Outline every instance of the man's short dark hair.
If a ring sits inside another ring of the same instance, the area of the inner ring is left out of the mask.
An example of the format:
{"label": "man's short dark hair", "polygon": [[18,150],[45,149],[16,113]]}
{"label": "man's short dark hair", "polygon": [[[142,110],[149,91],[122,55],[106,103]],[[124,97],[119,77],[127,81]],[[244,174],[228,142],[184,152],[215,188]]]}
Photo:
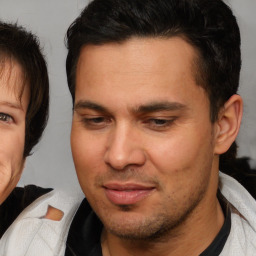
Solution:
{"label": "man's short dark hair", "polygon": [[[30,95],[30,99],[26,115],[25,136],[24,157],[28,156],[31,152],[32,149],[39,141],[47,123],[48,118],[49,98],[49,82],[47,68],[45,60],[41,52],[39,42],[36,36],[16,24],[12,24],[0,22],[0,62],[4,65],[7,60],[15,60],[21,67],[23,74],[23,86],[29,86]],[[24,88],[21,88],[21,98]]]}
{"label": "man's short dark hair", "polygon": [[[212,123],[218,119],[219,112],[226,102],[232,95],[237,93],[241,66],[240,37],[239,28],[236,19],[233,15],[231,9],[221,0],[111,0],[94,0],[83,10],[81,14],[71,25],[67,31],[66,42],[68,50],[68,54],[66,62],[66,67],[68,84],[74,103],[75,87],[75,77],[76,67],[80,52],[82,47],[89,44],[98,45],[114,42],[121,43],[133,37],[167,38],[178,36],[185,40],[196,49],[198,55],[193,64],[195,79],[198,85],[204,88],[208,95],[210,102],[210,116]],[[236,156],[236,144],[234,143],[226,154],[222,155],[228,158]]]}

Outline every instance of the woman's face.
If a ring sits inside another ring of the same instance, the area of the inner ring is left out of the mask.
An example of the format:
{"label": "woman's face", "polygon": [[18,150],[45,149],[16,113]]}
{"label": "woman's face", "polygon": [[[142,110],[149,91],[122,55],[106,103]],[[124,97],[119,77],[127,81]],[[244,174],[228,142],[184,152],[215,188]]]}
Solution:
{"label": "woman's face", "polygon": [[22,69],[18,62],[12,59],[6,59],[0,67],[0,205],[5,200],[17,184],[20,178],[24,165],[25,160],[23,155],[25,140],[25,126],[26,114],[30,98],[29,91],[29,87],[26,83],[22,93],[22,89],[24,84],[23,73]]}

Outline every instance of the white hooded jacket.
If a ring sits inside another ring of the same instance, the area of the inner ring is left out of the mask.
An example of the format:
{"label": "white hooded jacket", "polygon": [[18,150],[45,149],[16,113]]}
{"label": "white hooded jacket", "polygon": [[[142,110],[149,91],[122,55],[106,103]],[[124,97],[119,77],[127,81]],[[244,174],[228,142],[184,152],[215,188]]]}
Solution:
{"label": "white hooded jacket", "polygon": [[[83,198],[83,195],[68,196],[62,193],[53,191],[41,197],[24,210],[6,232],[0,241],[0,256],[63,256],[65,252],[66,241],[70,225],[75,214]],[[256,255],[256,202],[248,192],[239,183],[229,176],[220,172],[220,191],[230,204],[231,212],[231,230],[223,250],[220,255],[223,256],[252,256]],[[46,213],[49,205],[50,205],[63,211],[64,215],[61,221],[53,221],[42,218]]]}

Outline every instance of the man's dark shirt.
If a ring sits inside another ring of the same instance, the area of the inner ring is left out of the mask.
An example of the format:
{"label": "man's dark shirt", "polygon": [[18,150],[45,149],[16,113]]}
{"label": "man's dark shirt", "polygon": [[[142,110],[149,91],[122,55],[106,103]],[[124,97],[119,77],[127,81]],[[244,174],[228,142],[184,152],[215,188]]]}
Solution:
{"label": "man's dark shirt", "polygon": [[22,188],[17,186],[14,190],[0,207],[0,238],[2,237],[4,233],[17,217],[25,208],[35,200],[42,195],[47,193],[51,191],[52,189],[47,188],[47,189],[35,186],[36,185],[29,185]]}
{"label": "man's dark shirt", "polygon": [[[66,245],[66,249],[65,256],[102,256],[101,243],[101,232],[103,227],[101,222],[96,215],[92,210],[89,204],[85,198],[79,208],[75,216],[70,228]],[[225,215],[225,221],[221,229],[218,234],[214,240],[210,245],[200,256],[218,256],[221,252],[225,244],[231,229],[231,214],[226,204],[223,200],[221,196],[219,196],[220,201],[223,211]]]}

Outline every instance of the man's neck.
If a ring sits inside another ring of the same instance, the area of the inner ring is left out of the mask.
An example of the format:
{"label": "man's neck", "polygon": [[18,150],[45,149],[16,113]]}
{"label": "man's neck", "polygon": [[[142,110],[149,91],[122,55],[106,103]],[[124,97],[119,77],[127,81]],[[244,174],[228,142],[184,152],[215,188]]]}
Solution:
{"label": "man's neck", "polygon": [[[156,255],[161,256],[182,256],[186,255],[197,256],[203,252],[212,242],[220,230],[224,222],[224,216],[220,205],[216,197],[215,200],[204,202],[204,198],[201,203],[182,224],[177,227],[160,239],[152,241],[133,241],[120,238],[103,229],[102,238],[102,248],[103,256],[133,256],[137,255],[150,256]],[[211,204],[211,207],[207,207],[206,211],[202,209],[205,203]]]}

